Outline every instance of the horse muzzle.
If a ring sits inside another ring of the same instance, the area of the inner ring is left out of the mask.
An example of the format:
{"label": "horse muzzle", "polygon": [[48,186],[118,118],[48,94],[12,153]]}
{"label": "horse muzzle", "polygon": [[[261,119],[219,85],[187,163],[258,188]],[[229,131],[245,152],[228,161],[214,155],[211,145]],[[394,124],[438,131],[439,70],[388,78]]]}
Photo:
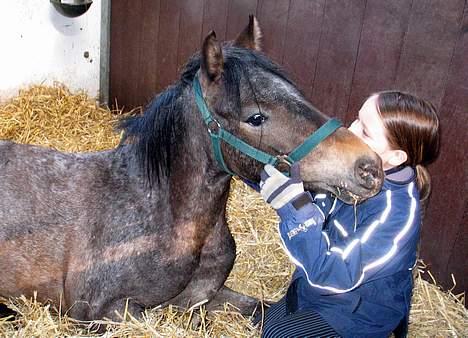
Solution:
{"label": "horse muzzle", "polygon": [[354,172],[355,184],[350,188],[348,184],[340,182],[340,184],[334,187],[335,192],[333,193],[343,202],[351,204],[360,203],[369,198],[377,194],[381,189],[384,178],[384,173],[382,169],[380,157],[373,158],[365,156],[357,160],[354,167]]}
{"label": "horse muzzle", "polygon": [[380,189],[382,185],[383,181],[384,174],[382,169],[380,157],[376,160],[368,157],[364,157],[356,161],[354,173],[356,180],[360,186],[368,191],[377,193]]}

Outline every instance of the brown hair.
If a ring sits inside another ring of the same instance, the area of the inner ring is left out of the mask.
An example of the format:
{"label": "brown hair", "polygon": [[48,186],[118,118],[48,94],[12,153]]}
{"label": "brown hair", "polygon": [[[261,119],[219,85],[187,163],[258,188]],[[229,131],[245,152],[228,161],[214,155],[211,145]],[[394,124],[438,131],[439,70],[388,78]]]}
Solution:
{"label": "brown hair", "polygon": [[400,149],[406,152],[407,156],[407,160],[403,165],[409,165],[416,169],[417,179],[417,183],[420,193],[420,199],[423,204],[423,211],[431,191],[431,185],[430,176],[425,167],[437,158],[439,151],[439,121],[435,107],[429,102],[410,94],[398,91],[385,91],[377,93],[377,105],[386,131],[386,135],[389,145],[393,149]]}

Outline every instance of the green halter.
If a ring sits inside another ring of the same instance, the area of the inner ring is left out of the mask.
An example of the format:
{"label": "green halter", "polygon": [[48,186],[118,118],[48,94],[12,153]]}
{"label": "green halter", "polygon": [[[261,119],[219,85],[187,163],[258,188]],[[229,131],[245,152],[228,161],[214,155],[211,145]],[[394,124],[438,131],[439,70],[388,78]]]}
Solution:
{"label": "green halter", "polygon": [[217,161],[226,172],[232,175],[237,175],[229,170],[224,161],[221,148],[221,139],[236,149],[250,157],[255,159],[265,164],[269,164],[276,166],[281,163],[285,163],[289,166],[303,158],[322,141],[340,127],[341,123],[335,119],[330,119],[310,136],[306,138],[304,142],[288,154],[273,156],[247,144],[247,143],[223,129],[219,123],[211,114],[204,99],[200,83],[197,76],[195,76],[192,85],[196,101],[198,108],[201,113],[208,130],[212,142],[214,154]]}

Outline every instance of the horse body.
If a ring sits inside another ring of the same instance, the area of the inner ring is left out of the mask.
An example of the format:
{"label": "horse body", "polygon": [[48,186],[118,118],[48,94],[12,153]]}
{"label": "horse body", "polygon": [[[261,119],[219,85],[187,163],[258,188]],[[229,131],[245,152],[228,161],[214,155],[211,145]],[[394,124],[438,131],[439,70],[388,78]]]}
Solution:
{"label": "horse body", "polygon": [[[180,294],[192,278],[198,266],[207,237],[223,233],[227,239],[216,241],[216,260],[229,260],[228,266],[232,266],[235,255],[234,245],[227,230],[224,218],[224,209],[230,181],[225,178],[211,178],[206,168],[193,161],[192,165],[198,164],[189,177],[175,168],[171,181],[159,185],[156,191],[150,188],[130,146],[126,145],[110,151],[81,154],[64,154],[50,149],[1,141],[0,146],[0,158],[5,159],[0,172],[0,217],[2,221],[0,235],[0,270],[12,272],[3,275],[0,290],[1,295],[17,296],[21,293],[31,294],[35,290],[40,290],[39,299],[61,302],[65,308],[73,306],[72,314],[77,318],[90,319],[113,314],[104,310],[109,299],[122,294],[121,299],[130,298],[134,303],[145,307],[160,304]],[[217,290],[222,284],[231,268],[210,270],[210,278],[215,279],[217,274],[222,274],[212,290]],[[194,152],[186,152],[187,157]],[[180,159],[190,163],[190,159]],[[190,186],[190,194],[185,190]]]}
{"label": "horse body", "polygon": [[[115,310],[123,311],[127,303],[129,311],[137,315],[146,307],[170,304],[186,307],[205,300],[209,309],[228,301],[238,307],[242,313],[251,313],[256,304],[256,299],[238,294],[223,286],[235,260],[235,244],[226,223],[225,210],[229,189],[230,176],[219,167],[213,155],[209,134],[197,108],[190,84],[197,75],[203,89],[204,98],[214,115],[223,126],[249,143],[269,153],[280,154],[291,150],[328,119],[317,111],[267,57],[244,47],[256,46],[259,30],[255,19],[251,18],[249,25],[233,45],[220,46],[212,33],[205,39],[201,53],[190,60],[178,82],[155,98],[147,108],[144,115],[124,120],[121,125],[126,136],[118,148],[104,152],[65,154],[51,149],[0,141],[0,290],[0,296],[32,295],[37,289],[39,299],[61,302],[62,308],[77,319],[115,318]],[[340,128],[300,162],[306,186],[335,192],[344,190],[353,195],[368,197],[379,191],[383,176],[378,156],[348,130]],[[222,149],[227,166],[239,175],[253,181],[259,181],[262,164],[223,144]]]}

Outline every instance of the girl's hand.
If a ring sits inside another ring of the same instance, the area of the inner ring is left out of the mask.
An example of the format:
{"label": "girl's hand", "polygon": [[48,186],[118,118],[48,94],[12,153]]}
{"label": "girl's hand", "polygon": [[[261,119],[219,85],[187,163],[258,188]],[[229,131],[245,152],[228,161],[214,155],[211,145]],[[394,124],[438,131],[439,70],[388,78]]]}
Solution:
{"label": "girl's hand", "polygon": [[291,175],[289,178],[269,164],[265,165],[264,169],[261,174],[260,192],[264,200],[277,210],[293,200],[304,192],[303,182],[300,176],[300,168],[298,163],[294,163],[291,167]]}

